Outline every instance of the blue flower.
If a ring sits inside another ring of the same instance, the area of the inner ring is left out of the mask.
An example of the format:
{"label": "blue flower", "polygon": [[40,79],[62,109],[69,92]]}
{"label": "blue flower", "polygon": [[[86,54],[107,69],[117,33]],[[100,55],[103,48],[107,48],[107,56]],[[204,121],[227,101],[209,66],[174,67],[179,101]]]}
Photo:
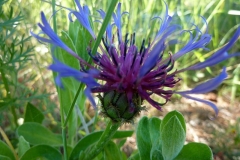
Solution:
{"label": "blue flower", "polygon": [[75,2],[79,10],[80,11],[76,11],[72,10],[69,14],[68,16],[71,22],[73,22],[71,15],[72,14],[74,14],[80,23],[87,29],[94,39],[96,38],[96,37],[91,27],[89,19],[90,12],[88,6],[84,6],[82,7],[79,2],[80,1],[75,0]]}
{"label": "blue flower", "polygon": [[[126,12],[121,13],[121,2],[117,7],[117,11],[112,15],[114,23],[110,22],[106,30],[106,36],[102,40],[99,51],[96,55],[92,55],[90,47],[85,49],[89,50],[89,55],[93,60],[93,65],[86,62],[62,42],[60,38],[55,34],[46,20],[44,13],[41,12],[42,22],[39,26],[44,34],[49,37],[49,40],[33,33],[31,34],[40,41],[50,43],[65,50],[70,54],[78,59],[81,67],[80,71],[69,67],[55,59],[53,64],[48,68],[59,73],[56,79],[56,83],[61,86],[61,78],[66,77],[73,77],[77,80],[86,84],[87,88],[85,93],[92,103],[95,104],[91,93],[103,93],[103,97],[99,97],[103,104],[113,105],[117,105],[121,106],[119,99],[127,103],[127,109],[117,108],[118,112],[113,112],[112,107],[107,107],[110,111],[104,109],[105,114],[110,115],[111,111],[111,118],[119,117],[120,113],[127,121],[130,116],[125,113],[125,109],[135,114],[141,110],[139,107],[144,99],[154,107],[161,111],[162,105],[166,104],[171,98],[173,94],[178,94],[184,97],[205,103],[213,108],[216,113],[219,111],[214,103],[194,97],[193,94],[200,94],[210,92],[219,86],[227,77],[226,68],[218,75],[212,79],[203,83],[188,91],[177,91],[173,88],[182,81],[178,74],[187,70],[197,70],[212,66],[217,64],[232,57],[240,56],[240,53],[228,54],[227,52],[234,44],[238,39],[240,35],[240,29],[239,27],[228,43],[217,51],[203,62],[198,63],[179,70],[174,70],[174,64],[177,59],[197,49],[201,49],[208,50],[206,46],[211,40],[211,36],[208,32],[202,33],[198,27],[193,23],[195,30],[182,30],[178,24],[173,24],[172,18],[168,13],[167,4],[164,18],[156,17],[161,20],[161,24],[157,33],[153,41],[146,47],[144,39],[139,49],[135,44],[136,33],[132,33],[129,39],[128,33],[123,38],[121,27],[122,27],[121,18]],[[71,14],[74,14],[83,27],[87,29],[94,39],[96,38],[95,34],[92,29],[89,20],[90,13],[87,6],[81,7],[79,1],[75,0],[78,7],[79,11],[70,11],[69,18],[72,22]],[[180,33],[179,37],[184,33],[188,33],[190,37],[187,43],[176,53],[166,53],[169,42],[175,33]],[[118,44],[114,44],[113,25],[117,26],[117,32]],[[161,103],[151,98],[151,95],[157,95],[165,102]],[[97,10],[103,20],[105,17],[105,12],[102,10]],[[104,82],[100,84],[95,81],[100,80]],[[90,70],[87,70],[83,67],[87,65]],[[204,22],[207,24],[203,17]]]}

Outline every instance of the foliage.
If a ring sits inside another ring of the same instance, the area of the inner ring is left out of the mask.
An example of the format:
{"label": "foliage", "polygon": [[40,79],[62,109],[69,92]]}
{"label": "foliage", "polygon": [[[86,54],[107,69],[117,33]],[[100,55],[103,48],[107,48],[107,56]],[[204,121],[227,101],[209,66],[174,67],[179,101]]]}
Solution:
{"label": "foliage", "polygon": [[[155,117],[149,119],[146,117],[144,117],[139,121],[136,133],[137,138],[138,152],[129,159],[139,159],[162,160],[182,160],[180,159],[189,160],[193,159],[200,160],[209,160],[213,159],[212,151],[207,145],[200,143],[191,143],[184,145],[185,140],[186,136],[186,130],[185,121],[183,117],[180,112],[175,111],[170,112],[161,120]],[[139,158],[133,158],[135,157],[141,157]],[[136,155],[139,154],[139,156]]]}
{"label": "foliage", "polygon": [[29,64],[33,57],[32,50],[33,52],[33,47],[29,45],[30,37],[29,35],[27,38],[25,34],[20,34],[17,30],[18,25],[23,21],[23,17],[20,12],[19,14],[14,13],[13,7],[10,7],[8,12],[3,10],[4,6],[4,0],[1,4],[0,9],[1,20],[0,27],[0,71],[1,75],[0,90],[1,90],[0,95],[2,98],[0,102],[0,111],[3,116],[3,111],[7,111],[11,110],[14,122],[17,127],[17,122],[18,116],[16,111],[19,107],[23,107],[29,101],[36,99],[41,99],[47,95],[45,94],[38,94],[38,90],[31,87],[31,83],[33,83],[37,75],[31,74],[27,74],[29,71]]}
{"label": "foliage", "polygon": [[[51,85],[49,86],[43,83],[41,90],[44,93],[39,94],[39,85],[36,84],[36,79],[46,73],[40,69],[38,70],[31,65],[37,61],[38,64],[45,64],[45,66],[40,66],[45,70],[50,61],[51,54],[42,56],[34,51],[33,45],[38,45],[27,36],[29,31],[28,29],[35,30],[35,24],[40,21],[39,16],[40,11],[39,6],[42,6],[41,10],[46,10],[49,17],[52,16],[52,6],[55,6],[57,10],[64,6],[73,8],[73,1],[56,1],[59,6],[43,1],[32,2],[25,0],[20,2],[8,1],[0,1],[0,73],[0,112],[1,134],[5,142],[0,139],[0,159],[35,159],[42,156],[46,159],[63,159],[63,135],[60,134],[62,128],[67,130],[67,153],[69,159],[78,159],[90,150],[97,142],[103,131],[99,131],[105,120],[101,120],[97,118],[97,111],[95,116],[87,112],[88,108],[88,104],[83,93],[84,88],[72,79],[65,79],[63,83],[67,86],[64,91],[57,87],[60,106],[63,110],[61,117],[68,115],[70,106],[74,106],[66,128],[59,121],[59,109],[50,109],[45,90],[49,93],[54,93],[53,83],[48,79]],[[198,157],[206,156],[206,159],[212,159],[212,153],[208,146],[200,143],[189,143],[184,145],[186,134],[186,128],[185,121],[178,111],[171,112],[161,120],[155,117],[151,118],[143,117],[139,122],[136,130],[138,150],[131,154],[129,159],[184,159],[183,157],[190,159]],[[177,14],[182,15],[178,21],[188,29],[193,16],[194,21],[200,21],[199,15],[206,17],[209,25],[209,33],[213,35],[212,43],[209,48],[217,48],[225,43],[230,37],[239,24],[240,20],[239,16],[227,14],[229,10],[239,10],[240,2],[219,0],[212,1],[205,0],[198,3],[187,1],[178,1],[168,0],[170,11],[177,10]],[[128,24],[124,23],[124,28],[130,32],[141,29],[140,36],[144,37],[151,38],[152,33],[156,32],[157,24],[154,20],[146,24],[146,20],[160,12],[163,9],[161,1],[147,0],[142,0],[141,3],[134,1],[123,3],[123,8],[130,11],[129,16],[123,17],[130,20]],[[87,53],[85,49],[89,44],[91,37],[87,31],[76,22],[68,24],[66,13],[64,9],[58,11],[57,24],[57,32],[62,34],[61,39],[70,46],[73,50],[77,50],[86,61],[90,62]],[[231,92],[232,100],[240,96],[239,81],[239,70],[238,59],[233,59],[228,62],[223,62],[212,70],[209,69],[205,72],[201,71],[189,71],[183,75],[183,79],[185,86],[189,86],[213,75],[227,63],[229,67],[227,69],[229,73],[233,72],[228,80],[223,84],[224,92]],[[126,140],[127,137],[131,137],[134,131],[117,131],[106,145],[103,150],[95,159],[127,159],[126,154],[122,150],[122,145]],[[64,62],[72,65],[72,67],[79,68],[78,64],[72,59],[62,49],[55,49],[55,56]],[[197,60],[203,62],[206,56],[197,52],[190,56],[183,57],[176,65],[193,63]],[[234,143],[230,144],[226,154],[230,159],[234,155],[233,150],[239,145],[240,133],[238,125],[233,129],[236,133],[234,137]],[[92,4],[90,10],[95,10],[99,8],[106,8],[110,5],[110,1],[101,1],[91,0],[86,3]],[[226,149],[225,142],[221,142],[221,146],[217,147],[211,145],[215,154],[221,150]],[[239,51],[240,47],[240,43],[238,42],[231,51]],[[18,127],[17,120],[23,116],[24,123]],[[76,100],[73,104],[74,96],[78,91],[80,93]],[[92,22],[92,24],[96,30],[99,24]],[[138,38],[135,43],[140,44],[142,39]],[[174,51],[178,50],[180,46],[170,49]],[[95,11],[91,16],[98,17]],[[217,133],[215,139],[220,137]],[[55,18],[49,18],[51,22]],[[25,29],[21,24],[25,23]],[[84,37],[87,41],[81,41]],[[43,109],[46,105],[48,109]]]}

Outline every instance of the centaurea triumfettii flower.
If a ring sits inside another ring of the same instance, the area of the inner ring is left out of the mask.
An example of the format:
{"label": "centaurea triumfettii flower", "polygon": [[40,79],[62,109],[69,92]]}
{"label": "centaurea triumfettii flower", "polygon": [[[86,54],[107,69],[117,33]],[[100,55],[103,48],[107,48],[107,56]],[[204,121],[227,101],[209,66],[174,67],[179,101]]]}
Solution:
{"label": "centaurea triumfettii flower", "polygon": [[[121,5],[119,2],[116,13],[113,13],[113,24],[109,24],[106,30],[106,35],[102,40],[97,53],[93,55],[90,46],[86,49],[93,60],[93,64],[89,64],[80,57],[65,44],[62,41],[54,32],[51,28],[46,19],[44,13],[41,13],[42,23],[38,25],[42,30],[50,39],[44,38],[32,33],[32,35],[41,41],[53,44],[54,45],[60,47],[79,60],[80,66],[83,67],[79,70],[74,69],[62,63],[55,59],[53,64],[48,68],[58,73],[56,80],[57,85],[62,85],[61,77],[73,77],[77,80],[87,85],[85,93],[95,108],[95,103],[91,93],[99,93],[99,97],[102,104],[102,113],[109,117],[114,121],[119,121],[128,122],[143,109],[142,104],[144,99],[158,110],[171,99],[173,94],[179,94],[184,97],[205,103],[210,106],[218,113],[218,109],[214,103],[191,96],[193,94],[200,94],[208,92],[218,87],[227,76],[226,68],[223,68],[222,72],[214,78],[197,86],[189,91],[177,91],[173,89],[180,81],[178,73],[188,70],[197,70],[212,66],[234,56],[240,56],[240,53],[230,54],[226,53],[238,39],[240,32],[240,27],[236,32],[228,43],[203,62],[198,63],[188,67],[178,70],[174,69],[174,64],[177,59],[197,49],[207,49],[206,46],[211,40],[211,36],[206,32],[203,34],[195,24],[194,35],[192,30],[182,30],[178,24],[173,24],[172,18],[168,13],[167,4],[165,15],[161,20],[161,25],[153,41],[145,45],[146,40],[143,40],[140,47],[135,46],[136,33],[122,35],[122,25],[121,23],[122,15],[127,12],[121,12]],[[94,39],[96,38],[95,34],[90,24],[89,20],[90,12],[87,6],[83,6],[76,0],[79,11],[71,11],[68,16],[72,22],[71,14],[74,14],[81,24],[87,29]],[[180,37],[185,32],[189,33],[190,37],[188,41],[178,52],[174,53],[168,52],[167,48],[174,34],[179,33]],[[163,100],[160,102],[152,99],[151,95],[157,95]],[[97,10],[103,20],[106,14],[103,10]],[[116,35],[113,34],[114,26],[118,29]],[[117,42],[116,44],[113,37],[117,37]],[[91,68],[87,71],[84,66]]]}

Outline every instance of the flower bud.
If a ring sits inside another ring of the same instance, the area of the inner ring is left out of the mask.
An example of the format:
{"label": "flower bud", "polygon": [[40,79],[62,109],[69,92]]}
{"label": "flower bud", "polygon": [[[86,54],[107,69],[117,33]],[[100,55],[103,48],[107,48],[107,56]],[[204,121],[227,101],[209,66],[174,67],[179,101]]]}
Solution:
{"label": "flower bud", "polygon": [[142,103],[142,101],[139,95],[138,94],[134,94],[132,99],[131,102],[129,102],[125,93],[120,93],[116,91],[109,91],[111,92],[104,93],[103,97],[100,95],[98,96],[101,102],[102,106],[101,114],[102,114],[107,117],[108,117],[114,122],[123,122],[121,123],[129,122],[133,122],[133,119],[139,114],[141,110],[145,109],[145,107],[141,107]]}

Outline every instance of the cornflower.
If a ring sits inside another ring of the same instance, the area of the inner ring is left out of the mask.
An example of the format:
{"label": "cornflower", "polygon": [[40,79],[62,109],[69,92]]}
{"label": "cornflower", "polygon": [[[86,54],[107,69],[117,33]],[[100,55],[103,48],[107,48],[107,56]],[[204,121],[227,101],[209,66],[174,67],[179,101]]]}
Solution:
{"label": "cornflower", "polygon": [[[130,35],[127,33],[123,36],[121,19],[126,12],[121,13],[121,3],[119,3],[116,12],[112,14],[114,24],[109,23],[106,29],[106,36],[103,37],[97,53],[93,54],[90,46],[86,49],[93,61],[93,64],[88,63],[80,57],[59,38],[48,23],[43,12],[41,12],[41,17],[42,23],[38,24],[44,34],[50,38],[41,37],[37,34],[31,33],[34,37],[43,42],[49,43],[63,49],[76,58],[80,62],[81,69],[77,70],[66,65],[54,58],[54,63],[49,66],[49,70],[59,73],[55,80],[57,85],[62,86],[62,77],[72,77],[82,83],[86,84],[85,94],[96,109],[96,105],[92,93],[99,93],[98,96],[102,104],[102,113],[106,116],[110,118],[115,122],[131,122],[134,117],[143,109],[142,104],[145,100],[154,107],[159,110],[165,104],[170,100],[173,94],[178,94],[183,97],[204,103],[212,107],[217,115],[218,111],[217,106],[212,102],[194,97],[194,94],[203,94],[211,91],[218,87],[227,77],[226,68],[224,67],[219,75],[209,80],[198,85],[193,89],[185,91],[177,91],[173,88],[182,80],[178,76],[179,73],[191,70],[198,70],[213,66],[232,57],[240,56],[240,53],[228,54],[227,52],[234,44],[238,39],[240,35],[240,29],[239,27],[228,43],[218,50],[204,61],[195,64],[179,70],[174,69],[175,61],[187,54],[192,52],[197,49],[202,49],[207,50],[206,46],[211,40],[211,36],[206,29],[204,33],[194,24],[194,30],[182,30],[179,25],[173,23],[173,17],[169,15],[166,3],[166,10],[163,18],[157,17],[161,20],[161,24],[155,37],[152,42],[148,42],[147,46],[145,45],[146,41],[144,38],[140,47],[135,46],[136,32]],[[97,38],[90,24],[90,12],[87,6],[81,6],[79,0],[75,1],[79,11],[71,10],[69,14],[70,21],[72,21],[72,15],[74,15],[80,23],[91,35],[94,40]],[[188,33],[190,37],[188,41],[178,52],[174,53],[168,52],[167,48],[172,42],[179,43],[178,41],[172,41],[175,33],[181,38],[182,33]],[[101,8],[98,12],[103,20],[107,14]],[[151,95],[156,95],[165,101],[161,103],[152,98]],[[113,35],[113,26],[117,27],[117,34]],[[113,40],[117,36],[117,43]],[[204,22],[207,24],[203,17]]]}

